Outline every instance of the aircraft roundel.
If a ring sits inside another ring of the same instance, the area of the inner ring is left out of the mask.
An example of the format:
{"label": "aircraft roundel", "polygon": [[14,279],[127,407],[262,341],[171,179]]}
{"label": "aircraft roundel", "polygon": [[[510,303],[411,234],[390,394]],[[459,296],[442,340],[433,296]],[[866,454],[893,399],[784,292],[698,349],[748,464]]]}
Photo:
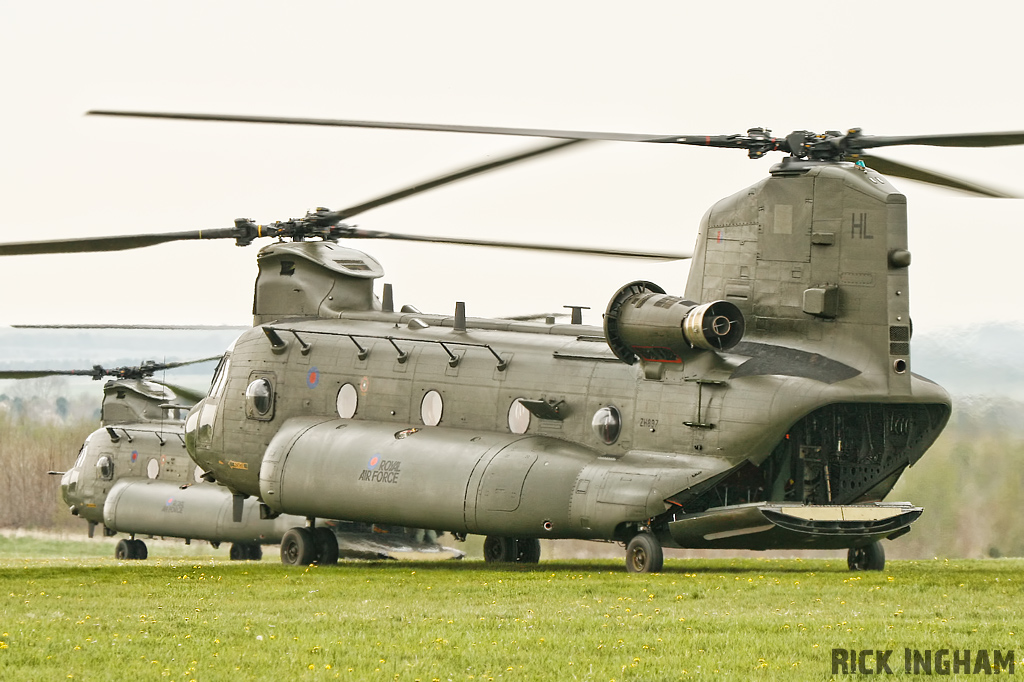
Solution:
{"label": "aircraft roundel", "polygon": [[317,386],[319,379],[319,373],[317,367],[312,367],[309,371],[307,377],[307,383],[308,387],[313,388]]}
{"label": "aircraft roundel", "polygon": [[131,460],[132,462],[136,462],[138,458],[138,454],[137,450],[133,450],[131,454]]}
{"label": "aircraft roundel", "polygon": [[375,455],[369,460],[368,467],[371,469],[375,468],[378,464],[380,460],[379,455]]}

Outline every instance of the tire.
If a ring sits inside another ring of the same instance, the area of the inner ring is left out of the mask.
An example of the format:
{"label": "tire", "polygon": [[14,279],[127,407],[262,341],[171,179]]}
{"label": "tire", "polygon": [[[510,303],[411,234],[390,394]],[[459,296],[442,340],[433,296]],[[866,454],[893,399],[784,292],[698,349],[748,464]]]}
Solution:
{"label": "tire", "polygon": [[654,535],[648,532],[643,532],[634,536],[627,545],[626,556],[626,568],[629,573],[657,573],[662,570],[664,560],[662,547]]}
{"label": "tire", "polygon": [[229,551],[229,556],[232,561],[249,560],[259,561],[262,557],[262,547],[257,543],[233,543]]}
{"label": "tire", "polygon": [[539,563],[541,552],[541,548],[539,539],[533,538],[527,539],[519,539],[514,541],[517,546],[515,559],[517,563],[527,563],[534,564]]}
{"label": "tire", "polygon": [[296,527],[290,529],[285,533],[281,543],[281,560],[284,565],[301,566],[307,566],[315,562],[317,557],[317,548],[315,539],[311,531],[305,528]]}
{"label": "tire", "polygon": [[322,566],[325,565],[333,565],[338,563],[339,553],[339,546],[337,538],[331,529],[324,527],[317,527],[312,530],[317,549],[317,563]]}
{"label": "tire", "polygon": [[115,550],[115,558],[118,560],[126,560],[134,558],[131,546],[129,543],[132,541],[125,539],[121,539],[117,544]]}
{"label": "tire", "polygon": [[522,539],[493,536],[488,536],[484,543],[484,558],[486,563],[539,563],[541,549],[539,540],[535,538],[526,538]]}
{"label": "tire", "polygon": [[510,538],[495,536],[488,536],[484,541],[483,551],[485,563],[509,563],[513,561],[513,540]]}
{"label": "tire", "polygon": [[128,557],[137,560],[144,560],[148,558],[148,548],[142,540],[130,540],[129,542],[133,548],[133,556]]}
{"label": "tire", "polygon": [[851,571],[862,571],[866,570],[877,571],[883,571],[885,564],[885,558],[884,549],[879,541],[877,541],[863,547],[848,549],[848,566]]}

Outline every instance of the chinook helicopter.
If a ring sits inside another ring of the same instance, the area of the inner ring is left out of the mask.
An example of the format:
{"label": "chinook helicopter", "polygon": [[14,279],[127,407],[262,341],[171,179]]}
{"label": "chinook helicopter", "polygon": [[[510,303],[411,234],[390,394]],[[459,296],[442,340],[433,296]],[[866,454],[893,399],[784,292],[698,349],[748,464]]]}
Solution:
{"label": "chinook helicopter", "polygon": [[[648,281],[628,282],[610,297],[601,327],[469,318],[458,303],[453,316],[395,309],[387,286],[380,301],[372,288],[383,269],[370,255],[339,245],[339,239],[383,238],[506,246],[515,244],[398,235],[357,229],[342,223],[366,205],[341,211],[319,209],[301,218],[263,226],[242,219],[226,230],[72,240],[76,243],[32,242],[0,247],[0,254],[121,249],[180,239],[233,238],[241,245],[263,235],[281,238],[259,252],[253,329],[242,334],[225,355],[208,396],[190,411],[184,429],[192,459],[241,500],[258,499],[262,517],[291,514],[307,518],[282,540],[299,563],[315,562],[319,549],[310,527],[318,517],[394,523],[485,535],[486,561],[537,562],[540,537],[621,541],[630,573],[662,570],[663,546],[714,549],[847,549],[850,569],[883,569],[882,540],[902,536],[923,511],[911,503],[882,501],[905,469],[919,460],[949,420],[951,401],[944,389],[911,371],[906,199],[873,166],[891,174],[996,197],[996,190],[863,153],[877,147],[910,144],[987,147],[1024,143],[1022,132],[892,137],[798,131],[780,139],[762,128],[731,136],[667,136],[329,120],[108,112],[99,114],[451,131],[698,145],[746,150],[752,159],[777,150],[788,154],[764,180],[714,204],[700,223],[690,274],[681,296]],[[675,254],[616,252],[627,257],[676,258]]]}
{"label": "chinook helicopter", "polygon": [[104,535],[111,537],[123,532],[129,536],[118,541],[114,557],[125,560],[146,559],[149,553],[144,541],[136,536],[160,536],[210,540],[215,547],[223,541],[232,541],[231,559],[261,558],[260,542],[278,542],[284,530],[273,533],[273,524],[262,523],[263,528],[253,529],[251,524],[231,524],[221,533],[216,526],[222,504],[231,512],[232,496],[222,487],[200,480],[201,471],[187,455],[183,433],[184,415],[206,393],[153,379],[154,374],[179,367],[220,360],[221,355],[184,362],[159,363],[148,361],[138,366],[108,369],[98,365],[85,369],[57,370],[12,370],[0,372],[0,379],[30,379],[51,376],[88,376],[95,380],[108,378],[103,387],[100,427],[86,438],[72,467],[64,472],[49,472],[61,476],[61,497],[73,515],[87,520],[89,537],[93,537],[97,525],[102,525]]}
{"label": "chinook helicopter", "polygon": [[[261,560],[264,545],[277,545],[290,527],[303,523],[303,518],[284,515],[275,519],[261,519],[255,499],[242,504],[242,523],[233,522],[235,499],[225,487],[203,480],[203,472],[187,455],[183,433],[184,415],[205,393],[153,378],[154,373],[222,359],[222,355],[184,362],[160,363],[148,361],[138,366],[107,369],[99,365],[79,370],[0,370],[0,379],[31,379],[52,376],[88,376],[95,380],[111,377],[103,386],[100,427],[86,438],[72,467],[68,471],[48,473],[61,476],[61,498],[73,514],[86,520],[90,539],[100,524],[106,537],[127,533],[115,546],[115,558],[122,560],[145,560],[149,552],[142,536],[208,541],[215,550],[224,542],[231,542],[230,560]],[[463,558],[464,552],[439,544],[433,535],[420,530],[325,520],[315,529],[321,548],[319,561],[334,564],[339,558],[394,558],[415,555],[418,559]]]}

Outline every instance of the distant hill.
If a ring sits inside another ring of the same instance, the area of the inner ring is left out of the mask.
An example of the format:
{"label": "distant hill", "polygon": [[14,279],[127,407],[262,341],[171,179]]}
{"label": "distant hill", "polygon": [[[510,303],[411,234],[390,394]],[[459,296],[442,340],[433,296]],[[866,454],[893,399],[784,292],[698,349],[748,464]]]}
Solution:
{"label": "distant hill", "polygon": [[1024,401],[1024,325],[993,323],[970,327],[952,327],[932,333],[915,334],[911,345],[911,366],[913,371],[937,382],[955,396],[985,396],[991,398],[1001,396]]}

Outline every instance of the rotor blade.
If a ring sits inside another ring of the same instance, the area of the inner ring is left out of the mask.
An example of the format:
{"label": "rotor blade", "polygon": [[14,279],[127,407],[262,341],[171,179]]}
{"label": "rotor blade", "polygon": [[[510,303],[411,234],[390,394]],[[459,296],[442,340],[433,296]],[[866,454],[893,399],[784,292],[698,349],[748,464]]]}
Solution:
{"label": "rotor blade", "polygon": [[543,320],[547,318],[562,318],[569,317],[569,313],[537,313],[533,314],[528,314],[509,316],[504,316],[497,319],[512,321],[528,321]]}
{"label": "rotor blade", "polygon": [[172,330],[195,331],[230,331],[251,329],[250,325],[141,325],[119,324],[15,324],[9,326],[19,329],[84,329],[107,330]]}
{"label": "rotor blade", "polygon": [[929,170],[873,155],[861,154],[847,155],[846,159],[854,161],[861,160],[869,167],[884,175],[905,178],[929,184],[958,190],[980,196],[996,198],[1020,198],[1015,195],[959,178],[942,174]]}
{"label": "rotor blade", "polygon": [[192,360],[167,363],[156,363],[150,366],[145,366],[145,369],[153,368],[154,371],[161,371],[196,364],[215,361],[219,361],[223,356],[223,354],[216,355],[204,358]]}
{"label": "rotor blade", "polygon": [[93,377],[95,370],[90,369],[88,370],[8,370],[0,371],[0,379],[30,379],[54,376],[86,376]]}
{"label": "rotor blade", "polygon": [[167,382],[150,379],[155,383],[163,386],[169,389],[179,397],[192,402],[194,404],[207,397],[207,391],[202,391],[185,387]]}
{"label": "rotor blade", "polygon": [[238,232],[233,228],[219,228],[221,229],[187,231],[183,232],[64,239],[0,244],[0,256],[118,251],[145,247],[175,241],[209,239],[235,238]]}
{"label": "rotor blade", "polygon": [[344,233],[344,238],[384,239],[477,246],[508,248],[563,253],[620,257],[654,260],[680,260],[692,258],[692,254],[645,252],[586,247],[558,246],[512,242],[414,235],[368,230],[354,228]]}
{"label": "rotor blade", "polygon": [[337,212],[339,216],[338,220],[344,220],[371,209],[466,178],[559,150],[585,141],[586,140],[571,139],[552,144],[544,145],[530,150],[472,166],[399,190],[342,210]]}
{"label": "rotor blade", "polygon": [[948,147],[969,147],[982,148],[1018,145],[1024,144],[1024,131],[1009,131],[1007,132],[992,132],[953,134],[943,134],[908,136],[874,136],[866,135],[856,141],[859,148],[870,148],[899,145],[914,145]]}
{"label": "rotor blade", "polygon": [[[587,140],[604,140],[686,144],[701,146],[746,148],[743,135],[659,135],[501,127],[366,121],[358,120],[183,113],[95,110],[86,113],[91,115],[213,121],[328,126],[512,135]],[[857,146],[862,149],[898,145],[920,145],[950,147],[991,147],[1024,144],[1024,131],[904,136],[861,136],[857,138]],[[764,138],[774,143],[776,138]]]}
{"label": "rotor blade", "polygon": [[564,139],[651,142],[676,142],[680,136],[558,130],[523,128],[430,124],[333,119],[232,115],[95,110],[86,113],[91,115],[210,121],[304,125],[412,130],[546,137]]}
{"label": "rotor blade", "polygon": [[98,365],[88,369],[50,370],[10,370],[0,371],[0,379],[29,379],[53,376],[86,376],[95,379],[105,376],[115,377],[120,376],[149,376],[156,372],[196,364],[220,360],[223,355],[218,355],[209,357],[181,362],[144,364],[137,367],[120,367],[108,369]]}

